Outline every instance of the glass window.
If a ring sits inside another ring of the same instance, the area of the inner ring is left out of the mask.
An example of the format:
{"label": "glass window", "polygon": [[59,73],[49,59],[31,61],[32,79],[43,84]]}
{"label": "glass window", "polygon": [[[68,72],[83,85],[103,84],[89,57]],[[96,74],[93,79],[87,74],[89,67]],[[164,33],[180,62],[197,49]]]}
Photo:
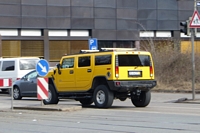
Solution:
{"label": "glass window", "polygon": [[20,41],[2,41],[2,57],[17,57],[21,56],[21,50]]}
{"label": "glass window", "polygon": [[88,49],[88,41],[82,40],[80,41],[70,41],[70,48],[71,46],[70,54],[80,53],[78,52],[80,52],[80,50]]}
{"label": "glass window", "polygon": [[44,46],[43,41],[31,41],[23,40],[25,41],[21,41],[21,56],[27,56],[31,57],[29,56],[36,57],[44,57]]}
{"label": "glass window", "polygon": [[50,61],[59,61],[64,54],[70,54],[70,41],[50,41],[49,44],[49,57]]}
{"label": "glass window", "polygon": [[14,71],[15,69],[15,61],[3,61],[2,71]]}
{"label": "glass window", "polygon": [[20,69],[21,70],[28,70],[35,69],[36,65],[36,63],[37,63],[39,59],[22,59],[19,61]]}
{"label": "glass window", "polygon": [[102,55],[98,56],[95,56],[95,65],[104,65],[111,64],[111,55]]}
{"label": "glass window", "polygon": [[98,49],[105,48],[114,48],[112,47],[117,48],[134,48],[135,46],[135,42],[131,41],[98,41]]}
{"label": "glass window", "polygon": [[36,71],[33,72],[27,75],[27,79],[33,79],[37,78],[38,75]]}
{"label": "glass window", "polygon": [[61,67],[62,68],[73,68],[74,66],[74,58],[67,58],[63,59],[63,61]]}
{"label": "glass window", "polygon": [[150,57],[147,55],[118,55],[119,65],[120,66],[150,66]]}
{"label": "glass window", "polygon": [[78,67],[83,67],[90,66],[90,56],[85,56],[83,57],[79,57],[78,62]]}

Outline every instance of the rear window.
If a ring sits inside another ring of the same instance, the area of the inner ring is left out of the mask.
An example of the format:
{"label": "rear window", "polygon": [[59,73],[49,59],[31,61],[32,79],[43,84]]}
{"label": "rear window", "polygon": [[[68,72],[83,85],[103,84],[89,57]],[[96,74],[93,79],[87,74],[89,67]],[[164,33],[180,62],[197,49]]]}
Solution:
{"label": "rear window", "polygon": [[151,60],[150,62],[150,57],[147,55],[118,55],[119,66],[150,66]]}
{"label": "rear window", "polygon": [[36,63],[40,60],[36,59],[22,59],[19,61],[20,69],[21,70],[31,70],[36,68]]}
{"label": "rear window", "polygon": [[15,69],[15,62],[13,61],[3,61],[2,70],[3,71],[14,71]]}

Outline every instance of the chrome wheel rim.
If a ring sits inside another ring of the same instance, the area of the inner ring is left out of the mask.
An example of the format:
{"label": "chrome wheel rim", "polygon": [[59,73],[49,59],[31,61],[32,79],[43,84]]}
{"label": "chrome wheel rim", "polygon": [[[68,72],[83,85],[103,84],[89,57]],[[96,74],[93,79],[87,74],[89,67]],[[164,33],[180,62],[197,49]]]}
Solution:
{"label": "chrome wheel rim", "polygon": [[13,92],[13,96],[14,98],[18,98],[19,96],[19,89],[15,88],[14,88]]}
{"label": "chrome wheel rim", "polygon": [[96,99],[99,104],[103,104],[104,103],[106,98],[105,99],[105,95],[104,91],[100,90],[97,92]]}
{"label": "chrome wheel rim", "polygon": [[48,98],[46,100],[47,102],[51,101],[52,97],[52,94],[50,90],[48,92]]}

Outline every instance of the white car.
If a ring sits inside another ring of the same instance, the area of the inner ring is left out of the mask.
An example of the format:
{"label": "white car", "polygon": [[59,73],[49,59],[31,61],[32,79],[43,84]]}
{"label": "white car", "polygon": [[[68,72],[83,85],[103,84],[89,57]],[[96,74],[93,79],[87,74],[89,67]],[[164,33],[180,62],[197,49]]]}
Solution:
{"label": "white car", "polygon": [[[17,58],[0,58],[0,79],[12,79],[12,83],[17,80],[21,78],[26,74],[35,69],[37,63],[40,59],[36,57],[21,57]],[[0,88],[3,91],[7,91],[8,89],[9,88],[1,87]]]}

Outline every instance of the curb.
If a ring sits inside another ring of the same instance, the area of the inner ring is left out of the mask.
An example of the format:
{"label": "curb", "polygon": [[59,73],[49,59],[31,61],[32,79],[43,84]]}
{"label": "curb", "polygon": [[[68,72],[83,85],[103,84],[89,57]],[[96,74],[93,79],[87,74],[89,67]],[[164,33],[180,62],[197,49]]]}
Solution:
{"label": "curb", "polygon": [[31,106],[17,107],[13,107],[13,109],[26,110],[30,110],[45,111],[70,111],[68,112],[73,111],[81,110],[82,108],[82,106],[60,106],[54,105],[56,106],[50,105],[46,105],[42,106],[38,107],[40,106]]}
{"label": "curb", "polygon": [[[192,93],[192,90],[153,90],[152,88],[151,92],[155,92],[164,93]],[[200,94],[200,90],[196,90],[195,92],[196,94]]]}
{"label": "curb", "polygon": [[179,99],[174,101],[174,103],[185,103],[196,104],[200,104],[200,99],[194,99],[196,100],[185,98],[181,98]]}

